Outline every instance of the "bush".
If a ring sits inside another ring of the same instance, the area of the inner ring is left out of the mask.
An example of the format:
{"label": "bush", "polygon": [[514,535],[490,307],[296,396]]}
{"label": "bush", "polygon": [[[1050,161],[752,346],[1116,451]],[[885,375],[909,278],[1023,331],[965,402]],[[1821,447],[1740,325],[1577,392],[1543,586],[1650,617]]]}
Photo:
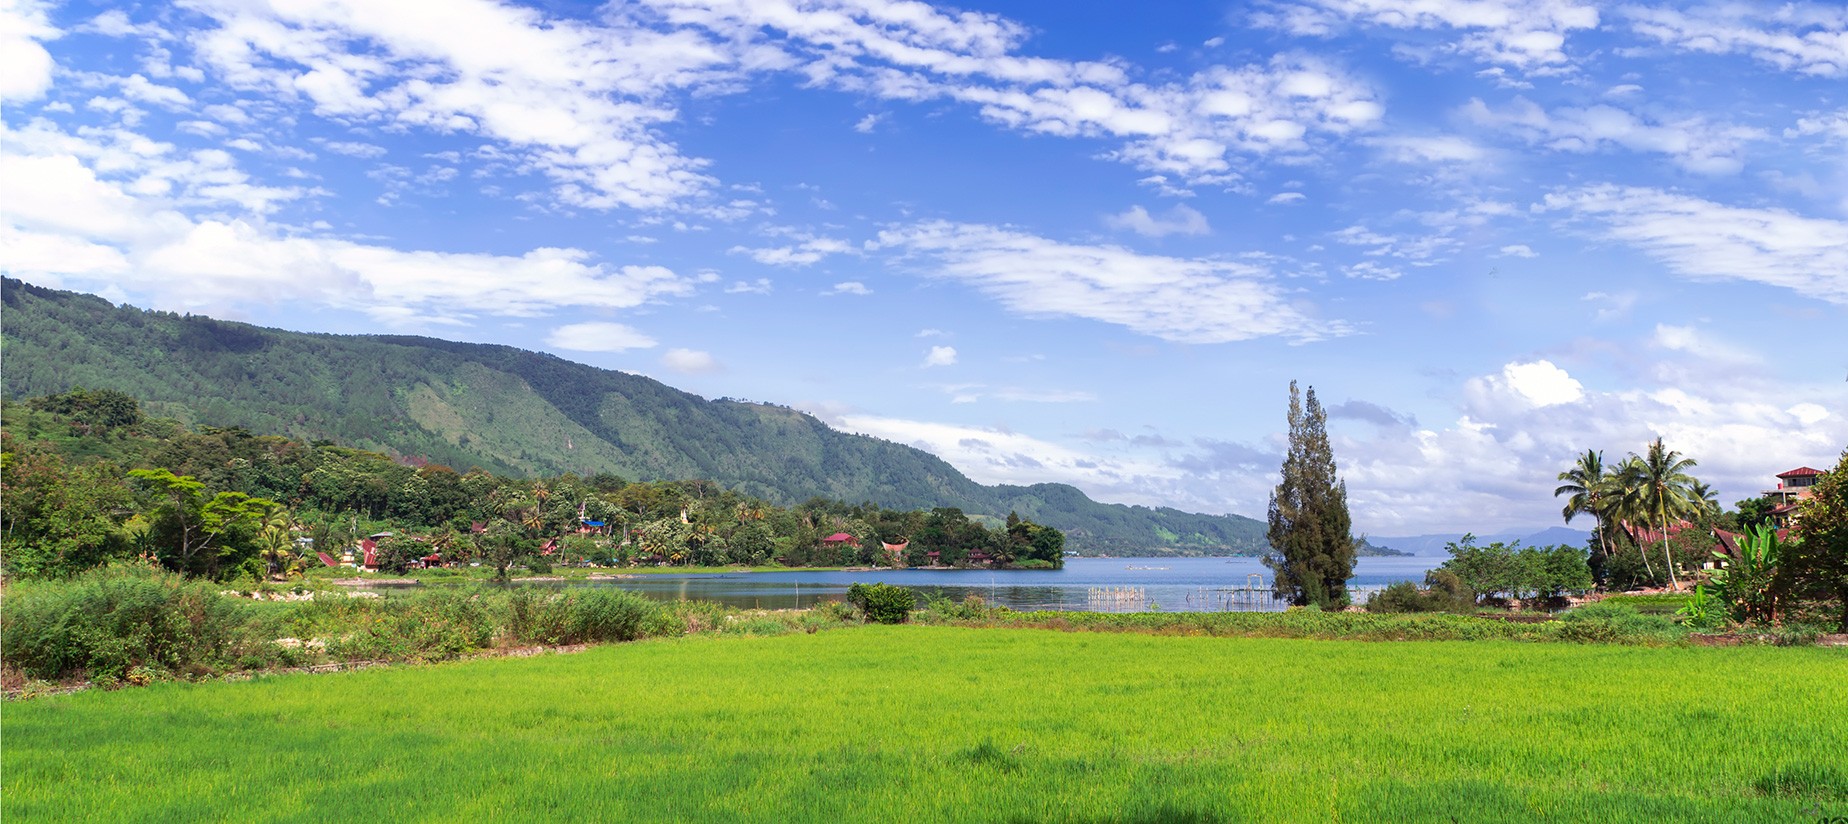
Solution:
{"label": "bush", "polygon": [[1370,595],[1365,607],[1368,612],[1379,613],[1409,613],[1426,611],[1426,600],[1416,585],[1409,581],[1400,581]]}
{"label": "bush", "polygon": [[1441,569],[1433,569],[1426,574],[1426,589],[1421,589],[1408,581],[1397,582],[1373,594],[1366,605],[1367,611],[1377,613],[1403,613],[1446,612],[1464,614],[1474,613],[1476,605],[1475,595],[1455,573]]}
{"label": "bush", "polygon": [[67,581],[49,581],[16,586],[7,596],[6,608],[0,616],[0,654],[8,664],[40,679],[73,676],[121,678],[131,671],[194,671],[239,656],[243,618],[240,605],[220,596],[208,582],[188,581],[178,574],[136,566],[96,568]]}
{"label": "bush", "polygon": [[1668,616],[1639,613],[1635,607],[1622,603],[1599,602],[1568,611],[1560,615],[1562,637],[1573,641],[1602,643],[1616,641],[1656,640],[1661,641],[1677,640],[1685,636],[1685,629]]}
{"label": "bush", "polygon": [[916,595],[909,589],[884,583],[866,584],[856,583],[851,586],[848,595],[849,601],[858,606],[868,619],[879,623],[896,624],[905,622],[916,605]]}

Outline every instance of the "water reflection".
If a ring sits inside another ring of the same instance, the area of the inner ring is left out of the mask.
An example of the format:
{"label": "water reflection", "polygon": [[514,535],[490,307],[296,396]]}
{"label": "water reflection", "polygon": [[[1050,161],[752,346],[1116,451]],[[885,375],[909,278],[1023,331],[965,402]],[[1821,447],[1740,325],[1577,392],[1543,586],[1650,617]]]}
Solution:
{"label": "water reflection", "polygon": [[[616,580],[569,584],[573,586],[612,586],[630,590],[657,600],[711,600],[740,608],[781,609],[811,607],[820,602],[843,600],[852,583],[884,582],[910,587],[929,596],[959,600],[975,594],[992,603],[1020,610],[1080,610],[1113,612],[1164,611],[1243,611],[1283,609],[1286,605],[1269,597],[1270,573],[1252,558],[1069,559],[1064,570],[1003,571],[975,570],[877,570],[850,572],[801,571],[727,574],[654,574]],[[1363,602],[1369,593],[1399,580],[1419,581],[1442,558],[1360,558],[1350,587],[1357,602]]]}

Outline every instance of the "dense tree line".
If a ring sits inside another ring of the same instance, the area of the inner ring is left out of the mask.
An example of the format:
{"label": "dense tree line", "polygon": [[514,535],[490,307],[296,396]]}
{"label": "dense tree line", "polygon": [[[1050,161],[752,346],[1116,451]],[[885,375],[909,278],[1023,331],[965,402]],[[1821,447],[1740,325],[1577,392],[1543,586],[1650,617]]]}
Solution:
{"label": "dense tree line", "polygon": [[0,542],[8,575],[65,576],[108,561],[140,556],[186,574],[216,578],[278,572],[313,561],[312,548],[337,554],[365,537],[390,532],[375,543],[380,567],[401,570],[428,556],[481,563],[503,573],[512,566],[568,562],[697,565],[971,565],[1054,567],[1062,565],[1064,534],[1018,516],[989,526],[955,508],[903,510],[817,498],[786,508],[705,480],[632,482],[613,474],[563,474],[531,479],[410,460],[327,442],[253,433],[241,427],[187,427],[171,420],[144,417],[134,398],[118,392],[78,390],[5,406],[0,461],[5,507],[0,512]]}

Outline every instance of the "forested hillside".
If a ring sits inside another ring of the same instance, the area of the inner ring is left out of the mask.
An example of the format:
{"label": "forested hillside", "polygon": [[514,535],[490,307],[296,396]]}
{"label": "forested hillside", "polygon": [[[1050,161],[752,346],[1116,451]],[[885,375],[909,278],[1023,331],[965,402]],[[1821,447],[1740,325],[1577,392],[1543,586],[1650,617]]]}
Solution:
{"label": "forested hillside", "polygon": [[1011,511],[1066,531],[1070,549],[1088,554],[1251,554],[1264,550],[1264,525],[1254,519],[1098,503],[1066,484],[983,487],[935,456],[911,447],[834,430],[809,415],[774,405],[703,399],[647,378],[508,347],[403,336],[344,336],[287,332],[209,318],[115,306],[98,297],[42,288],[7,278],[3,283],[4,396],[14,400],[83,388],[119,390],[142,400],[149,413],[182,421],[347,444],[413,463],[426,462],[520,476],[614,474],[630,480],[707,479],[748,496],[788,505],[817,496],[904,509],[951,507],[998,519]]}

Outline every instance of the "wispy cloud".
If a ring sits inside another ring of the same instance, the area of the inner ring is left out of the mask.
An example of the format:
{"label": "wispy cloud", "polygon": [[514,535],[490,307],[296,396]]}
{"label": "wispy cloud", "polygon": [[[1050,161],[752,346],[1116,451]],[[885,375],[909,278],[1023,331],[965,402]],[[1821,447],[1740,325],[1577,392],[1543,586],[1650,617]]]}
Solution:
{"label": "wispy cloud", "polygon": [[1459,33],[1461,37],[1431,48],[1459,52],[1480,61],[1538,73],[1560,70],[1571,62],[1564,49],[1569,34],[1598,27],[1601,18],[1595,5],[1574,0],[1433,0],[1411,3],[1400,0],[1298,0],[1280,3],[1256,16],[1258,23],[1305,36],[1326,36],[1351,28]]}
{"label": "wispy cloud", "polygon": [[1030,316],[1084,318],[1122,326],[1142,334],[1184,343],[1218,343],[1274,336],[1306,341],[1350,333],[1347,323],[1313,318],[1286,296],[1265,270],[1243,263],[1220,260],[1142,255],[1121,247],[1067,244],[1004,228],[942,222],[929,222],[881,232],[875,246],[915,257],[926,274],[969,283],[1011,309]]}
{"label": "wispy cloud", "polygon": [[1836,77],[1848,75],[1848,11],[1836,4],[1793,3],[1759,4],[1714,2],[1687,6],[1623,6],[1620,11],[1636,32],[1672,47],[1690,52],[1745,55],[1783,70],[1809,75]]}
{"label": "wispy cloud", "polygon": [[1694,279],[1723,279],[1752,281],[1789,289],[1810,297],[1848,305],[1848,222],[1802,216],[1783,209],[1734,207],[1690,196],[1646,188],[1603,185],[1553,193],[1545,197],[1543,208],[1588,220],[1600,235],[1635,246],[1661,261],[1672,272]]}
{"label": "wispy cloud", "polygon": [[1209,235],[1211,230],[1204,215],[1184,204],[1176,204],[1164,217],[1153,217],[1142,205],[1132,206],[1127,212],[1107,216],[1104,222],[1112,228],[1128,230],[1147,237],[1163,237],[1171,234],[1190,235]]}
{"label": "wispy cloud", "polygon": [[561,326],[553,330],[547,337],[548,345],[563,349],[591,352],[620,352],[636,349],[652,348],[658,344],[653,338],[627,325],[611,322],[586,322]]}

